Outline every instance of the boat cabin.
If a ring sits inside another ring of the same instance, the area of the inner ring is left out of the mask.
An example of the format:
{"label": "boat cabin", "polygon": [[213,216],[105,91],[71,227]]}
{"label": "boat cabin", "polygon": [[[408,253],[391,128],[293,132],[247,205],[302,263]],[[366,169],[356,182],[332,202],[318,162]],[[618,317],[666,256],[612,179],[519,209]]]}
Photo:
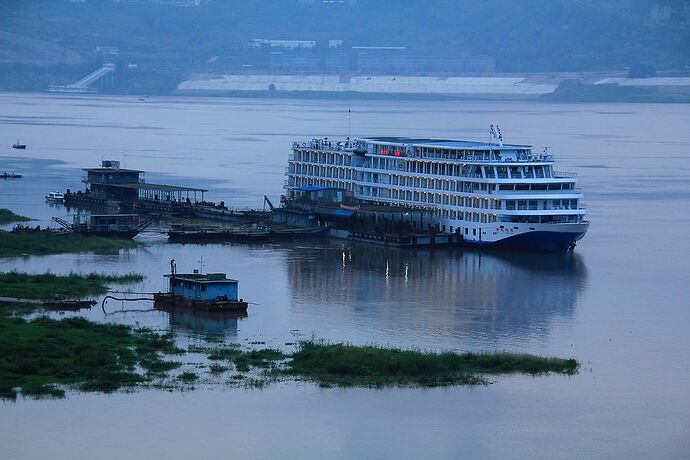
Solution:
{"label": "boat cabin", "polygon": [[208,301],[223,300],[238,301],[238,281],[233,279],[228,279],[224,273],[203,274],[195,273],[191,274],[171,274],[165,275],[169,280],[169,293],[178,296],[193,300]]}

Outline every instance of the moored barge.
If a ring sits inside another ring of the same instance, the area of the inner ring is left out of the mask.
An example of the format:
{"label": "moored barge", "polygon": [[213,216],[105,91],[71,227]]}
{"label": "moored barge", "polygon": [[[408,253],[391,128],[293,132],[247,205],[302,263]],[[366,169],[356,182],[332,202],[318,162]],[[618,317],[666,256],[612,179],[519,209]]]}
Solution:
{"label": "moored barge", "polygon": [[249,303],[238,297],[238,281],[227,278],[225,273],[215,273],[201,274],[196,270],[192,273],[180,274],[176,273],[174,259],[171,263],[171,273],[164,276],[168,278],[169,288],[167,293],[154,293],[154,307],[159,309],[182,308],[205,311],[246,312]]}

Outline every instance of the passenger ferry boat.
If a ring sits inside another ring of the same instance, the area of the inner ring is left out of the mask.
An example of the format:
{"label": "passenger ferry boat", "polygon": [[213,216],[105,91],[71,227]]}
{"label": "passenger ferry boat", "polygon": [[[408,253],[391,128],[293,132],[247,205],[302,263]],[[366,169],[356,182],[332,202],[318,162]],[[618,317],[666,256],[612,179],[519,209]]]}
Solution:
{"label": "passenger ferry boat", "polygon": [[528,145],[503,144],[499,129],[491,125],[491,142],[393,137],[375,137],[335,142],[327,138],[293,143],[286,171],[286,199],[296,199],[304,186],[333,187],[351,191],[360,201],[426,210],[433,218],[418,219],[419,213],[410,213],[410,225],[419,230],[435,230],[440,233],[461,234],[464,243],[514,249],[567,252],[587,233],[586,208],[581,204],[582,192],[576,186],[576,174],[554,171],[554,156],[546,149],[537,153]]}

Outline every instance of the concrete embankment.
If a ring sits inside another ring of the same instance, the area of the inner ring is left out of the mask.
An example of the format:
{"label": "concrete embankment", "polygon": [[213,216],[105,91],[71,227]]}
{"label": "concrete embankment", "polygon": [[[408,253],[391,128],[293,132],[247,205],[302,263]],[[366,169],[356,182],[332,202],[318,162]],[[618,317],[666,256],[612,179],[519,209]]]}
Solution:
{"label": "concrete embankment", "polygon": [[198,75],[180,83],[174,93],[189,95],[228,95],[245,93],[258,95],[262,93],[266,95],[295,94],[310,96],[325,94],[356,97],[360,95],[368,96],[437,97],[445,96],[475,98],[534,98],[554,91],[558,83],[547,81],[533,81],[520,76],[463,77],[437,76],[360,76],[326,75],[271,75],[240,74],[236,75]]}

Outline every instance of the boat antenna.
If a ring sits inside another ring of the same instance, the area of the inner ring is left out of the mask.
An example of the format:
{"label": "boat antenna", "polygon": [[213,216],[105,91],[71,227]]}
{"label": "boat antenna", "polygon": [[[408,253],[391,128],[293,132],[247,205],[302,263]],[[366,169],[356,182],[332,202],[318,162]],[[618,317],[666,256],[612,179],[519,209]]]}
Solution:
{"label": "boat antenna", "polygon": [[348,138],[352,137],[351,136],[351,110],[352,109],[348,108],[348,113],[347,117],[348,123]]}
{"label": "boat antenna", "polygon": [[200,265],[200,270],[199,274],[202,275],[203,273],[204,263],[203,256],[201,256],[199,261]]}

